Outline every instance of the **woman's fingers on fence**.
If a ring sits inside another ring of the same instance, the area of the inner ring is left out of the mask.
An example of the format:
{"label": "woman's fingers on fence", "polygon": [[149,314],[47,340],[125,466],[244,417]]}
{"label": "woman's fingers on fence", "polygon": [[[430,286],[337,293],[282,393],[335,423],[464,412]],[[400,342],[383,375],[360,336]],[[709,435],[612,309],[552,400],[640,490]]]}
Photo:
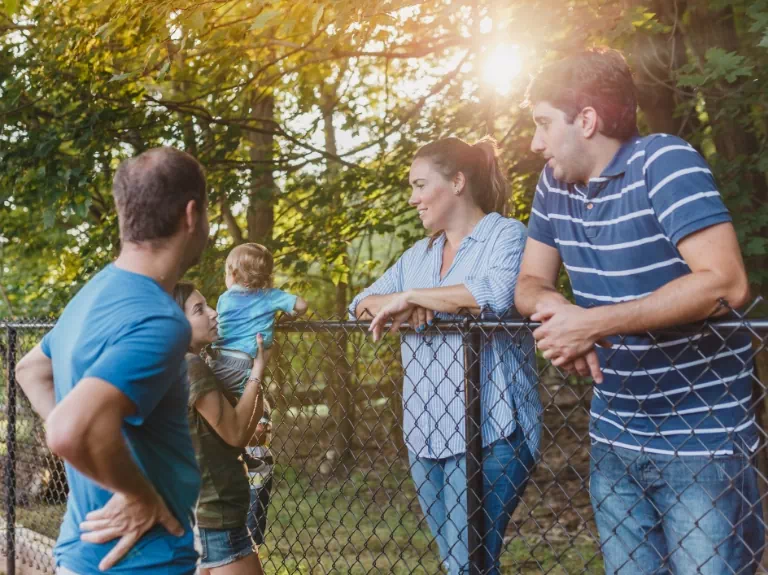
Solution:
{"label": "woman's fingers on fence", "polygon": [[415,310],[417,317],[417,326],[419,331],[423,331],[426,327],[427,321],[426,313],[426,309],[420,307],[416,307]]}
{"label": "woman's fingers on fence", "polygon": [[413,312],[412,312],[410,317],[408,318],[408,322],[410,326],[418,331],[419,322],[420,320],[419,319],[418,308],[414,308]]}
{"label": "woman's fingers on fence", "polygon": [[604,348],[612,348],[612,343],[606,339],[601,339],[596,342],[596,345],[600,346]]}
{"label": "woman's fingers on fence", "polygon": [[374,342],[380,338],[381,328],[386,319],[385,313],[379,312],[372,320],[368,329],[373,335]]}
{"label": "woman's fingers on fence", "polygon": [[431,326],[434,322],[435,314],[435,312],[431,310],[426,310],[426,318],[427,324]]}
{"label": "woman's fingers on fence", "polygon": [[102,560],[99,564],[99,570],[106,571],[119,562],[138,540],[141,534],[131,532],[123,536],[114,547]]}
{"label": "woman's fingers on fence", "polygon": [[392,323],[390,329],[389,328],[389,333],[393,334],[397,333],[403,322],[406,318],[396,316],[392,318]]}
{"label": "woman's fingers on fence", "polygon": [[107,527],[105,528],[97,529],[82,533],[80,539],[83,541],[96,544],[102,544],[113,540],[124,535],[124,529],[120,527]]}

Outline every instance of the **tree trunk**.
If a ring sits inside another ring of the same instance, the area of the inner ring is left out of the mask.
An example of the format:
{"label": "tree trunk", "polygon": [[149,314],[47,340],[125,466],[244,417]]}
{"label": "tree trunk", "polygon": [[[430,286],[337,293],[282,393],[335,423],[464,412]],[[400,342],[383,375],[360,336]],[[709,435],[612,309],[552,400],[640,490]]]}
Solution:
{"label": "tree trunk", "polygon": [[[340,459],[348,455],[350,443],[354,433],[355,406],[351,389],[351,367],[348,357],[348,335],[340,330],[333,335],[335,343],[331,357],[333,372],[329,383],[327,399],[332,419],[336,424],[336,431],[332,440],[335,456]],[[336,95],[334,90],[329,90],[321,105],[325,139],[325,151],[334,156],[338,154],[333,116]],[[335,288],[335,314],[343,319],[346,315],[348,300],[348,283],[341,278]],[[329,158],[326,169],[328,185],[336,185],[337,167]],[[333,197],[332,209],[335,211],[343,209],[341,195],[338,191]],[[345,252],[341,265],[348,266],[348,257]]]}
{"label": "tree trunk", "polygon": [[[251,170],[251,187],[249,193],[249,202],[247,212],[248,236],[249,241],[270,245],[272,240],[272,234],[274,223],[274,204],[276,193],[276,187],[273,174],[272,163],[274,159],[274,137],[272,133],[249,131],[246,139],[250,142],[249,156],[252,163]],[[256,126],[272,128],[270,123],[274,123],[274,97],[270,94],[253,94],[251,105],[251,114]]]}
{"label": "tree trunk", "polygon": [[[687,62],[684,38],[678,21],[684,8],[684,1],[655,0],[650,7],[661,23],[671,27],[671,31],[667,34],[639,31],[632,37],[627,54],[637,87],[638,103],[651,132],[673,134],[685,138],[695,131],[698,122],[692,102],[693,94],[676,88],[675,71]],[[683,103],[688,103],[689,113],[682,115],[677,114]],[[627,0],[624,7],[630,7],[638,4],[637,0]]]}

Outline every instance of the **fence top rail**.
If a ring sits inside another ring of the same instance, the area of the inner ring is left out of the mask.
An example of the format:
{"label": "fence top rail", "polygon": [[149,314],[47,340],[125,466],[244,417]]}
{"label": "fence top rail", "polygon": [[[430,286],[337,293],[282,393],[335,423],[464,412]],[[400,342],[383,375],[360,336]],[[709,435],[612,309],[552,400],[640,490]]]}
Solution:
{"label": "fence top rail", "polygon": [[[501,328],[511,330],[528,329],[532,330],[540,326],[540,322],[532,322],[523,318],[492,319],[468,317],[463,320],[445,320],[437,321],[434,326],[428,327],[422,334],[445,332],[474,332],[483,333]],[[745,319],[711,320],[656,331],[652,334],[676,334],[680,335],[700,333],[704,330],[719,332],[750,331],[756,334],[768,333],[768,318]],[[367,332],[370,322],[351,320],[307,320],[281,323],[275,326],[276,331],[286,333],[359,332]],[[20,319],[22,320],[0,321],[0,330],[51,329],[55,324],[55,320],[47,319]],[[402,324],[402,331],[410,332],[416,330],[407,324]]]}

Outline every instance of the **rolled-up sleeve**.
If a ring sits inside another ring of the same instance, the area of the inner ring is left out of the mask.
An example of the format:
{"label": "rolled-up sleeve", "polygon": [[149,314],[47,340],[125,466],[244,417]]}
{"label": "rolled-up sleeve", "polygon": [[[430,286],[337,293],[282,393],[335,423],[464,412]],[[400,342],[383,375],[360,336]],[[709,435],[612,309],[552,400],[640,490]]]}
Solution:
{"label": "rolled-up sleeve", "polygon": [[499,315],[503,315],[513,308],[515,290],[520,270],[527,234],[525,226],[516,220],[507,220],[510,224],[504,226],[495,241],[492,251],[493,255],[493,264],[481,275],[469,275],[465,277],[464,283],[466,287],[474,297],[479,307],[484,311],[490,311]]}
{"label": "rolled-up sleeve", "polygon": [[350,319],[356,319],[356,311],[358,304],[366,298],[373,295],[385,295],[395,293],[402,291],[403,280],[404,255],[377,280],[370,286],[356,296],[352,301],[348,308]]}

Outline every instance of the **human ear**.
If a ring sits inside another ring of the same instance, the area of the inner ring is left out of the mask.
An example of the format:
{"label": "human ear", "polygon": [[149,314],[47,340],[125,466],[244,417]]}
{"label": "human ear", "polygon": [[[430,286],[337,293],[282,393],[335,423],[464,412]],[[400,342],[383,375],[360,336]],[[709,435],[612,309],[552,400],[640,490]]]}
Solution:
{"label": "human ear", "polygon": [[184,222],[187,229],[190,233],[196,229],[198,220],[201,215],[195,200],[190,200],[187,204],[185,209],[184,218]]}
{"label": "human ear", "polygon": [[466,185],[466,180],[465,176],[463,172],[457,172],[453,179],[453,191],[454,195],[460,195],[464,189]]}
{"label": "human ear", "polygon": [[590,107],[585,107],[580,114],[580,126],[584,137],[588,139],[592,137],[598,133],[600,119],[594,108]]}

